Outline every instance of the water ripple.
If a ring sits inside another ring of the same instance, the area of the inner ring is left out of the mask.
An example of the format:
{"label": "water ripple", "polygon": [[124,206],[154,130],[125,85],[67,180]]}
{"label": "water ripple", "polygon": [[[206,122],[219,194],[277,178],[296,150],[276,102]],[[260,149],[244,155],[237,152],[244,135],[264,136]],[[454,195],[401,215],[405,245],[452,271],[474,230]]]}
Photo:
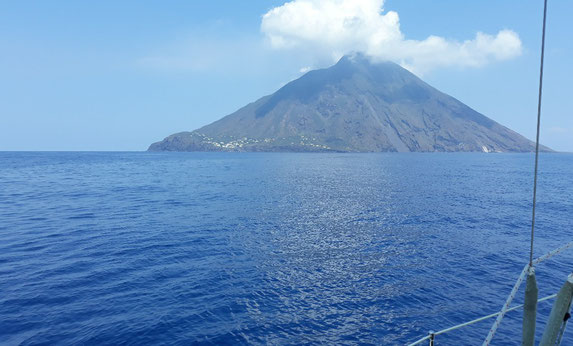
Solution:
{"label": "water ripple", "polygon": [[[448,327],[498,310],[527,258],[532,155],[428,154],[321,154],[143,153],[0,153],[0,312],[0,343],[9,345],[62,344],[110,345],[268,344],[404,344],[437,329]],[[537,255],[544,253],[569,238],[573,211],[573,155],[542,155],[539,188]],[[541,296],[554,293],[571,270],[573,254],[568,253],[537,269]],[[480,344],[491,323],[487,322],[439,337],[440,344]],[[496,338],[497,344],[514,344],[520,337],[520,313],[508,314]],[[540,304],[540,334],[551,304]],[[573,335],[567,333],[565,343],[573,343]]]}

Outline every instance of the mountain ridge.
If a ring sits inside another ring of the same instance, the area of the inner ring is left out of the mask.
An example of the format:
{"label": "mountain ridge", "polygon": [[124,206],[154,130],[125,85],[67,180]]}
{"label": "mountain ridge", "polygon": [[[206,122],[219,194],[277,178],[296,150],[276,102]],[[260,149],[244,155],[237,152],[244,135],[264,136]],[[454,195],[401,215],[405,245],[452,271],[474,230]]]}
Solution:
{"label": "mountain ridge", "polygon": [[[535,150],[535,144],[517,133],[472,109],[458,100],[434,88],[413,74],[392,62],[373,63],[365,56],[358,54],[341,58],[338,63],[328,68],[310,71],[271,94],[250,103],[233,113],[194,131],[177,133],[151,145],[148,150],[153,151],[297,151],[374,152],[396,151],[400,152],[471,151],[494,152],[529,152]],[[542,150],[551,150],[542,146]]]}

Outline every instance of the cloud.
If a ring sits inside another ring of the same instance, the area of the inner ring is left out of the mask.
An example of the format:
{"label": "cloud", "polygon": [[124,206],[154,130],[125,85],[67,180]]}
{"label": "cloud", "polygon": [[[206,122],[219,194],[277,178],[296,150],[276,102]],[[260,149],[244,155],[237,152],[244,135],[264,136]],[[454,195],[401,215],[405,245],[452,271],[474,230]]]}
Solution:
{"label": "cloud", "polygon": [[424,40],[407,40],[401,31],[398,13],[392,11],[384,12],[384,0],[295,0],[269,10],[262,18],[261,30],[268,39],[272,48],[284,50],[299,50],[315,54],[317,58],[335,60],[350,52],[362,52],[377,60],[392,60],[417,73],[423,73],[436,68],[449,66],[466,67],[479,67],[497,61],[509,60],[520,55],[522,51],[522,45],[518,34],[511,30],[502,30],[493,35],[478,32],[474,38],[460,42],[432,35]]}

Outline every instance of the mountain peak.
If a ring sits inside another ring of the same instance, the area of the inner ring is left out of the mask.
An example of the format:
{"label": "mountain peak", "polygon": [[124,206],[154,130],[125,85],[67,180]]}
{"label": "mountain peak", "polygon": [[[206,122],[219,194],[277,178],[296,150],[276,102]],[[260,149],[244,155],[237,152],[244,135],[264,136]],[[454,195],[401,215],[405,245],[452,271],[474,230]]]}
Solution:
{"label": "mountain peak", "polygon": [[356,53],[342,57],[335,65],[328,68],[310,71],[298,79],[287,84],[272,95],[266,96],[215,122],[195,131],[176,134],[150,146],[150,150],[207,151],[344,151],[366,152],[395,151],[480,151],[484,152],[531,151],[535,148],[532,142],[479,113],[455,99],[438,91],[402,67],[392,62],[373,62],[367,55]]}
{"label": "mountain peak", "polygon": [[375,60],[374,58],[370,57],[363,53],[358,52],[345,55],[339,59],[337,63],[331,67],[333,68],[338,67],[345,67],[350,68],[361,69],[364,73],[373,69],[390,69],[403,71],[407,71],[398,64],[388,60]]}
{"label": "mountain peak", "polygon": [[353,53],[352,53],[342,56],[339,60],[336,65],[341,64],[346,64],[361,65],[366,66],[371,65],[371,60],[368,56],[363,53],[357,52]]}

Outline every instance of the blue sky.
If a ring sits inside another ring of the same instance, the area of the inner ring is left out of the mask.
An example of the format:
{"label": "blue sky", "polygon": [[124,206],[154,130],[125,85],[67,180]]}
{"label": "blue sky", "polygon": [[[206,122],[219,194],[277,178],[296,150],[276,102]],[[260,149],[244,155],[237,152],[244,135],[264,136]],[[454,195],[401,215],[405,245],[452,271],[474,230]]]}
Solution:
{"label": "blue sky", "polygon": [[[535,127],[542,1],[436,1],[386,0],[382,12],[364,13],[368,24],[351,33],[351,42],[337,34],[320,42],[305,29],[286,19],[290,13],[300,14],[296,7],[282,7],[286,1],[102,1],[92,2],[66,1],[2,1],[0,7],[0,150],[145,150],[149,144],[176,132],[196,129],[234,111],[300,76],[305,69],[327,67],[346,49],[367,49],[384,57],[399,60],[432,85],[457,98],[471,107],[531,139],[535,137]],[[549,0],[545,82],[542,127],[542,142],[557,150],[573,151],[573,99],[571,93],[573,42],[569,36],[573,31],[569,19],[573,9],[573,1]],[[383,44],[372,44],[371,36],[377,33],[377,20],[396,19],[388,11],[396,12],[400,25],[390,21],[383,34],[399,31],[400,37],[390,49]],[[445,49],[430,48],[426,55],[410,50],[428,46],[428,36],[440,37]],[[474,40],[478,32],[485,33],[488,47],[460,48],[464,41]],[[325,10],[317,20],[329,31],[328,15]],[[504,30],[511,33],[508,40],[495,41],[496,35]],[[516,39],[520,46],[506,52],[503,47]],[[263,24],[263,15],[274,9],[274,13]],[[381,4],[382,0],[360,0],[366,3]]]}

